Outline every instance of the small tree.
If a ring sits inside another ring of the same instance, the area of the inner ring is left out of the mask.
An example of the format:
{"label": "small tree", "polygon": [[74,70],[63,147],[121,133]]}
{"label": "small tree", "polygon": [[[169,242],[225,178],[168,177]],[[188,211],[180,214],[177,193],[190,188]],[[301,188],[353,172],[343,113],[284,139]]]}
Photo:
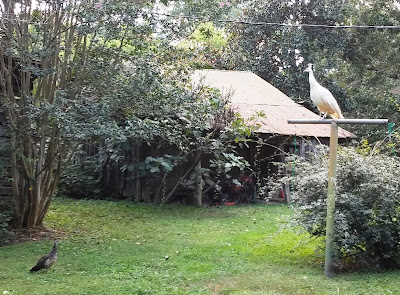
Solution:
{"label": "small tree", "polygon": [[11,162],[13,185],[13,193],[15,200],[13,223],[16,228],[41,226],[59,181],[63,167],[73,155],[82,140],[90,137],[116,133],[118,121],[113,112],[112,100],[106,102],[105,98],[115,98],[118,78],[125,63],[129,60],[133,68],[142,67],[144,72],[148,67],[149,62],[148,54],[151,50],[151,35],[154,31],[152,22],[142,10],[144,1],[111,1],[104,2],[48,0],[44,1],[25,1],[3,0],[0,4],[1,21],[0,28],[0,85],[1,97],[0,102],[9,121],[11,129]]}
{"label": "small tree", "polygon": [[[379,154],[361,153],[354,148],[344,148],[339,151],[336,183],[337,187],[337,192],[335,218],[335,236],[334,240],[337,265],[342,267],[355,266],[391,267],[399,266],[400,260],[399,252],[400,248],[400,163],[397,158]],[[327,156],[319,152],[308,160],[297,160],[296,166],[295,191],[294,198],[296,213],[295,222],[313,236],[324,237],[326,224],[326,198],[328,167]]]}

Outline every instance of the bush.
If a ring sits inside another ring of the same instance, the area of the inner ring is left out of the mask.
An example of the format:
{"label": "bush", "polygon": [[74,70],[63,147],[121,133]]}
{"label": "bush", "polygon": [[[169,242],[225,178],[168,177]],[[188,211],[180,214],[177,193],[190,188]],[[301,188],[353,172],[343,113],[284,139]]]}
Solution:
{"label": "bush", "polygon": [[98,179],[100,170],[98,160],[96,157],[84,156],[86,157],[81,157],[81,161],[77,164],[68,166],[63,173],[59,183],[58,194],[61,195],[79,199],[80,198],[95,198],[99,197],[100,193],[101,186]]}
{"label": "bush", "polygon": [[7,204],[7,206],[1,202],[0,203],[0,246],[6,245],[7,244],[11,242],[13,235],[13,234],[10,228],[10,223],[12,214],[11,213],[11,209]]}
{"label": "bush", "polygon": [[[396,158],[379,154],[365,155],[352,148],[344,148],[339,150],[336,184],[336,200],[334,254],[337,267],[365,267],[392,268],[400,265],[400,173],[400,161]],[[300,225],[313,236],[324,237],[326,224],[326,206],[328,163],[328,156],[320,151],[306,160],[300,160],[296,162],[295,190],[293,199],[297,213],[295,220],[296,224]]]}

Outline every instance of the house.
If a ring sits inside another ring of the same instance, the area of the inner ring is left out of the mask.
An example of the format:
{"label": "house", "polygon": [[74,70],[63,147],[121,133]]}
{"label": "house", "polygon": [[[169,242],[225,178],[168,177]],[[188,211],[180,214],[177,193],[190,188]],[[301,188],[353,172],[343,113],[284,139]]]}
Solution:
{"label": "house", "polygon": [[[266,118],[257,118],[258,122],[261,126],[258,132],[263,134],[287,136],[294,136],[314,138],[329,138],[330,134],[330,126],[325,124],[301,124],[298,125],[286,123],[290,119],[320,119],[319,115],[296,103],[282,92],[252,72],[243,71],[203,70],[197,70],[192,76],[194,83],[203,83],[212,87],[219,89],[223,95],[231,92],[231,105],[234,111],[239,112],[243,117],[248,119],[257,112],[263,112]],[[355,138],[356,136],[342,128],[339,128],[339,139],[343,141],[346,139]]]}
{"label": "house", "polygon": [[[283,93],[261,78],[251,72],[208,70],[198,70],[192,74],[192,84],[203,83],[220,90],[222,94],[230,94],[230,106],[232,111],[240,113],[243,118],[251,120],[261,127],[257,130],[259,136],[263,141],[261,147],[254,142],[248,144],[249,148],[237,148],[238,153],[247,160],[261,178],[266,178],[277,169],[273,162],[285,162],[290,154],[295,152],[305,157],[314,150],[314,146],[320,143],[329,144],[330,127],[326,125],[291,125],[287,124],[287,119],[319,119],[318,115],[293,101]],[[109,161],[106,168],[101,178],[102,188],[108,188],[107,195],[118,197],[127,197],[139,202],[153,202],[163,196],[163,200],[174,200],[192,195],[194,182],[191,178],[193,166],[200,162],[202,168],[208,167],[210,159],[206,156],[198,161],[194,156],[180,166],[175,168],[173,173],[167,173],[161,177],[145,177],[136,169],[121,169],[124,163]],[[123,153],[124,162],[140,163],[149,157],[156,158],[162,156],[167,152],[159,148],[146,145],[136,141]],[[254,192],[255,176],[251,171],[234,171],[233,178],[237,179],[247,186],[246,198],[255,196]],[[197,190],[196,200],[200,200],[208,189],[216,187],[215,181],[220,183],[222,179],[215,180],[216,179],[203,179],[206,184],[203,190]],[[344,142],[356,136],[340,127],[339,132],[340,141]],[[252,117],[256,112],[262,112],[265,116]],[[289,197],[288,187],[284,188],[284,196]],[[173,147],[169,147],[172,153],[176,152]],[[287,171],[278,171],[285,175]],[[174,190],[178,185],[181,190]],[[96,151],[87,153],[93,155]]]}
{"label": "house", "polygon": [[[279,141],[293,136],[299,137],[298,142],[301,156],[304,156],[307,149],[305,138],[315,144],[319,142],[328,144],[330,135],[330,126],[326,124],[288,124],[288,119],[320,119],[319,115],[296,103],[282,92],[252,72],[244,71],[202,70],[196,70],[192,76],[194,83],[203,83],[212,87],[219,89],[223,95],[230,94],[231,106],[234,111],[240,113],[243,118],[249,119],[257,113],[262,112],[266,117],[257,117],[255,123],[261,125],[257,132],[267,137],[273,136],[281,139]],[[344,142],[349,139],[356,138],[354,134],[339,127],[339,141]],[[293,152],[289,145],[286,151]]]}
{"label": "house", "polygon": [[[319,115],[296,103],[282,92],[252,72],[244,71],[202,70],[196,70],[192,76],[194,84],[201,83],[220,90],[222,95],[230,95],[231,108],[235,112],[240,113],[243,118],[252,121],[260,126],[257,132],[265,144],[261,149],[257,151],[255,145],[250,145],[250,150],[240,152],[252,165],[258,160],[261,175],[266,178],[272,169],[271,162],[287,162],[287,155],[295,153],[303,157],[307,156],[308,152],[312,152],[315,146],[320,143],[328,145],[330,134],[330,124],[288,124],[288,119],[320,119]],[[345,142],[357,136],[342,128],[339,128],[338,136],[341,143]],[[266,116],[253,118],[256,113],[262,113]],[[285,187],[285,197],[289,195],[288,187]],[[258,159],[254,159],[257,153]],[[285,170],[280,172],[286,174]]]}

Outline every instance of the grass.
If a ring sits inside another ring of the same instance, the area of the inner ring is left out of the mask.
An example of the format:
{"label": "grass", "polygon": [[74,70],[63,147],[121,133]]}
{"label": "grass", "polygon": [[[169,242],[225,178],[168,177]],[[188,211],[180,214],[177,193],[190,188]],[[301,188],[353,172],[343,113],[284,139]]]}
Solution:
{"label": "grass", "polygon": [[271,294],[400,294],[399,272],[387,272],[377,273],[363,272],[342,274],[330,279],[324,278],[321,258],[314,253],[315,243],[298,244],[305,237],[300,237],[291,232],[278,230],[292,214],[291,208],[279,205],[259,206],[229,206],[217,208],[199,208],[179,206],[157,206],[119,202],[58,199],[53,202],[45,222],[47,227],[64,231],[59,246],[59,259],[49,272],[29,273],[29,269],[34,265],[39,257],[51,250],[52,241],[33,241],[0,248],[0,294],[38,294],[97,294]]}

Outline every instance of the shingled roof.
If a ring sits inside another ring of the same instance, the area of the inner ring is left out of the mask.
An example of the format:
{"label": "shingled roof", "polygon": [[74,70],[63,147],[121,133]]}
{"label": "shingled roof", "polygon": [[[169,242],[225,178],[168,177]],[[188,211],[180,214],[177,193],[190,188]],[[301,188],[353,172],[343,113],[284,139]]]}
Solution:
{"label": "shingled roof", "polygon": [[[223,95],[231,92],[231,105],[234,111],[240,113],[243,117],[248,119],[256,113],[262,111],[267,117],[257,118],[257,122],[262,126],[257,132],[267,134],[292,135],[316,137],[330,137],[330,124],[288,124],[287,119],[319,119],[319,115],[296,103],[282,92],[252,72],[244,71],[201,70],[196,70],[192,76],[192,79],[195,84],[200,83],[219,89]],[[355,138],[356,136],[342,128],[339,128],[339,138]]]}

